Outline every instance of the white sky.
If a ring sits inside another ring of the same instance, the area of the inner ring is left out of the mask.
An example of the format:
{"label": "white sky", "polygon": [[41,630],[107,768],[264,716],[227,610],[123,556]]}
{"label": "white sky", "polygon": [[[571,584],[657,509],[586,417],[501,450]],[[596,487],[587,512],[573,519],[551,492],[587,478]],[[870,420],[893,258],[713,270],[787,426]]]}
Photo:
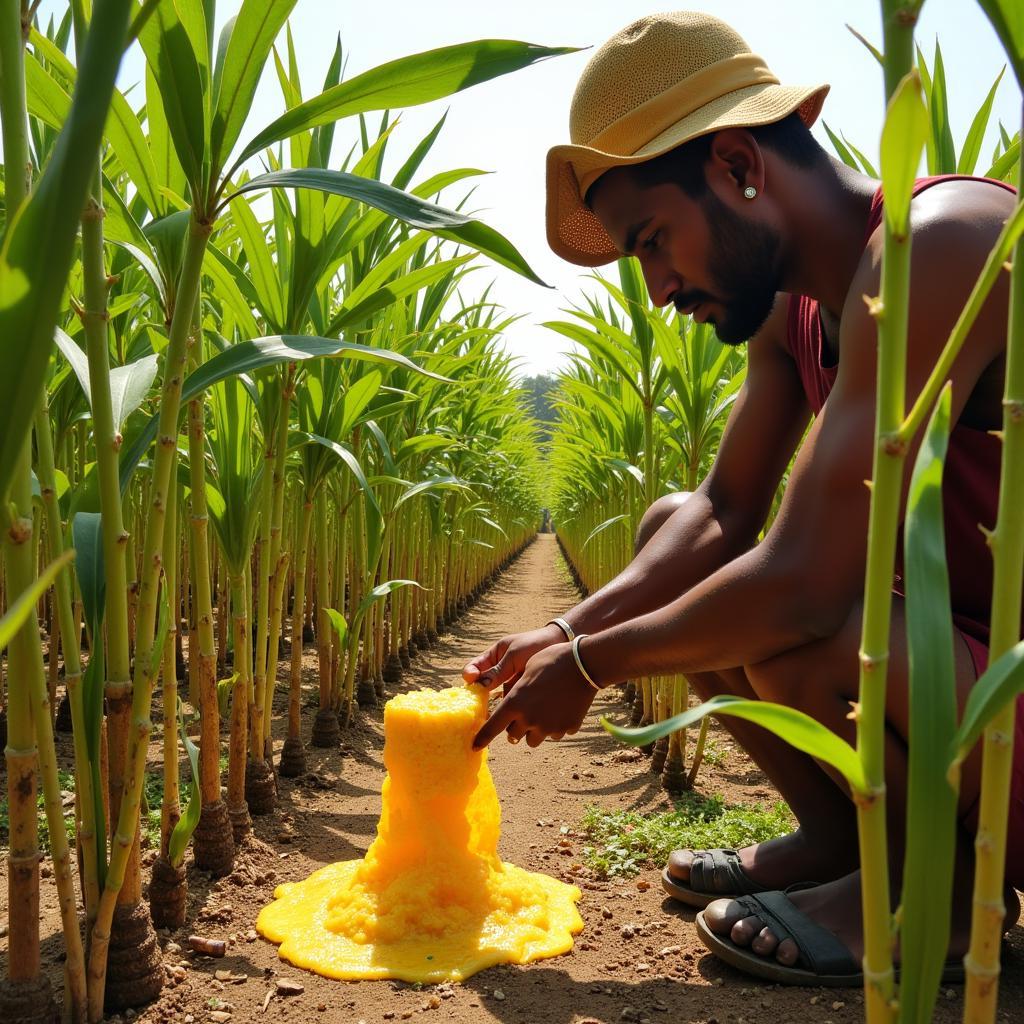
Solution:
{"label": "white sky", "polygon": [[[483,260],[466,287],[480,289],[495,280],[492,297],[523,318],[507,332],[507,347],[521,360],[523,373],[550,372],[563,363],[565,341],[539,324],[556,317],[587,285],[586,275],[548,251],[544,233],[544,157],[549,146],[568,141],[568,104],[589,51],[548,60],[527,70],[474,87],[447,100],[406,111],[390,143],[393,170],[448,107],[447,124],[424,165],[421,178],[445,168],[474,167],[494,172],[477,180],[472,205],[488,223],[509,236],[552,290],[541,288]],[[306,98],[319,91],[339,32],[348,58],[347,77],[406,54],[476,38],[514,38],[539,44],[595,47],[632,20],[665,7],[633,0],[522,0],[483,4],[480,0],[397,0],[355,3],[299,0],[291,19]],[[705,0],[701,7],[731,23],[785,84],[832,84],[822,117],[874,160],[882,117],[881,68],[843,26],[848,22],[880,47],[881,30],[878,0]],[[970,0],[928,0],[916,36],[930,63],[936,34],[942,45],[950,97],[950,116],[957,148],[1004,61],[998,40],[978,7]],[[1012,134],[1020,124],[1020,99],[1009,71],[997,94],[992,123],[979,163],[982,172],[995,140],[995,123],[1000,117]],[[243,143],[283,109],[275,75],[268,66]],[[142,58],[137,49],[125,61],[119,83],[122,89],[141,80]],[[218,26],[238,10],[240,3],[224,0],[218,5]],[[43,0],[42,18],[67,6],[57,0]],[[338,130],[334,153],[342,154],[346,131]],[[446,201],[453,206],[461,194],[452,189]],[[832,150],[818,123],[815,134]],[[138,107],[140,91],[131,100]]]}

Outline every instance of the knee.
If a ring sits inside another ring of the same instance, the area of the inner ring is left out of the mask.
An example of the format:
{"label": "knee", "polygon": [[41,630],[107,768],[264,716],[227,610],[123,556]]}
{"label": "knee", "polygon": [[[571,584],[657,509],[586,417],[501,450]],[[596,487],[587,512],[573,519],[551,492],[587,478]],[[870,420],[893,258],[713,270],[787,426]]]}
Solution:
{"label": "knee", "polygon": [[664,523],[690,496],[690,492],[674,492],[657,499],[647,510],[641,520],[635,540],[634,548],[635,554],[642,550]]}

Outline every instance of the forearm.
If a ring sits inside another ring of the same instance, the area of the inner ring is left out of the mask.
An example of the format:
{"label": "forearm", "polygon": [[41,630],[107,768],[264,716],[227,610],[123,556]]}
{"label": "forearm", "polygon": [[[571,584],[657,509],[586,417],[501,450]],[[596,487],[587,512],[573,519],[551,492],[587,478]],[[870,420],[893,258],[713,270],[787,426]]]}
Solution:
{"label": "forearm", "polygon": [[580,653],[595,681],[603,686],[638,677],[713,671],[754,664],[818,639],[820,618],[814,614],[815,597],[804,575],[796,566],[789,568],[772,559],[759,547],[736,559],[674,601],[630,621],[622,622],[586,639]]}
{"label": "forearm", "polygon": [[706,493],[699,489],[667,518],[661,527],[623,571],[606,585],[564,615],[576,633],[597,633],[651,612],[674,601],[753,544],[756,531],[726,510],[717,511]]}

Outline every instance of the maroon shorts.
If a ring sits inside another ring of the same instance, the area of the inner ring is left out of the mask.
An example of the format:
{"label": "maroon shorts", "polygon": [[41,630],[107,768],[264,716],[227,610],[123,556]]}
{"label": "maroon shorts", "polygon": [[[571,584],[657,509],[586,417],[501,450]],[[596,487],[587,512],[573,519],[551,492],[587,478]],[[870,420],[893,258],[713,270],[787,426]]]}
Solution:
{"label": "maroon shorts", "polygon": [[[1013,762],[1006,856],[1006,879],[1018,889],[1024,889],[1024,693],[1017,698],[1014,737],[1014,758]],[[968,646],[974,665],[976,677],[980,677],[988,665],[988,630],[976,623],[959,615],[954,615],[954,622]]]}

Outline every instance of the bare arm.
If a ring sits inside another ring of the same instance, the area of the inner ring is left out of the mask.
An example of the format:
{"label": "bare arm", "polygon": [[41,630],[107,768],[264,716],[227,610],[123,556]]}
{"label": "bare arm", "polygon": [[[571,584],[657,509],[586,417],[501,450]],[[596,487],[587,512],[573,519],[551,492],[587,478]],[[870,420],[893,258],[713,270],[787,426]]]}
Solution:
{"label": "bare arm", "polygon": [[731,412],[712,469],[693,495],[674,511],[630,564],[615,578],[564,616],[577,633],[596,633],[670,603],[754,544],[778,485],[810,416],[793,360],[783,346],[789,297],[781,295],[767,324],[749,346],[747,377]]}

